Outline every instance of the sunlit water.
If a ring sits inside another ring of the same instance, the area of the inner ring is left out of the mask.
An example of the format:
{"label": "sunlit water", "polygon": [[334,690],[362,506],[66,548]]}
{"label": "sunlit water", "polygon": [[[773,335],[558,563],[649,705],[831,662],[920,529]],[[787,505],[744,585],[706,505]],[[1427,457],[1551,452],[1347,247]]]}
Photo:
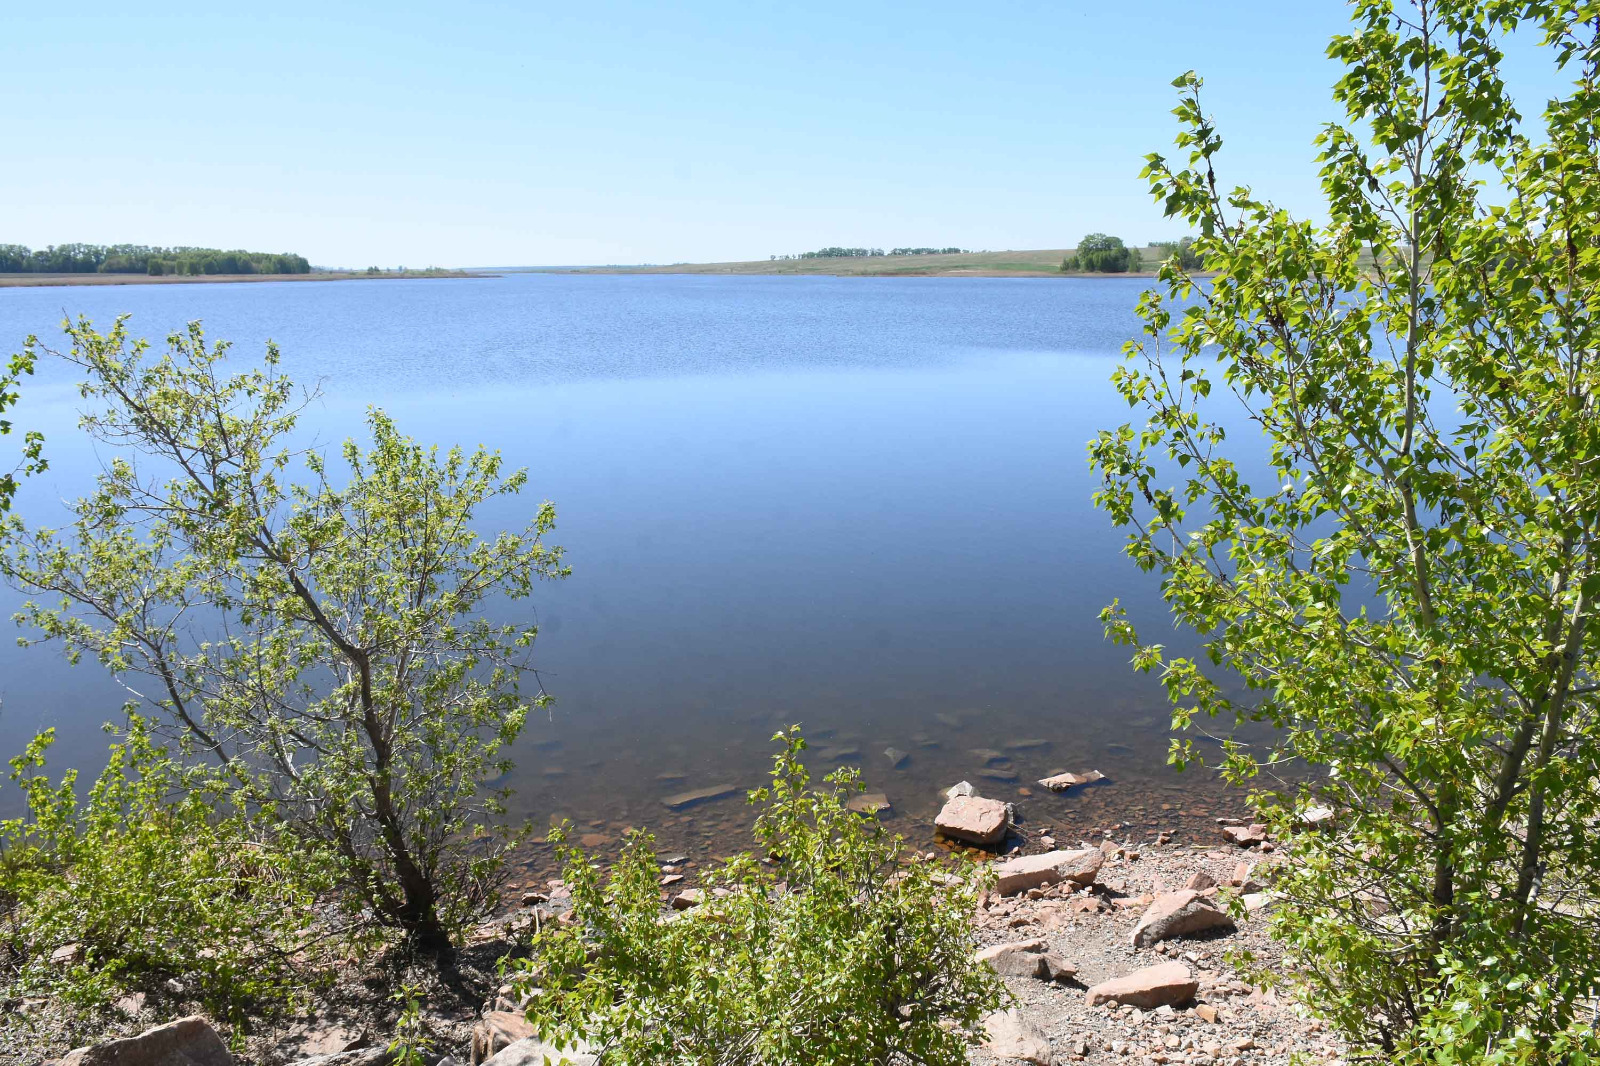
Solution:
{"label": "sunlit water", "polygon": [[[1030,824],[1077,832],[1115,820],[1158,828],[1220,811],[1213,788],[1165,770],[1166,713],[1160,692],[1102,637],[1097,611],[1118,595],[1161,637],[1176,644],[1149,579],[1120,556],[1122,537],[1092,505],[1084,441],[1131,416],[1108,382],[1122,342],[1136,332],[1137,280],[521,275],[493,279],[0,289],[0,339],[14,349],[30,331],[50,338],[63,315],[87,314],[100,326],[129,311],[135,331],[156,338],[195,318],[249,359],[273,338],[289,374],[324,390],[305,421],[325,441],[359,433],[366,405],[382,406],[420,440],[491,446],[531,473],[527,496],[479,515],[484,528],[523,523],[541,498],[554,500],[573,577],[537,589],[538,665],[556,704],[517,744],[513,809],[540,822],[563,815],[609,841],[626,825],[651,825],[673,847],[716,849],[748,816],[735,798],[674,814],[661,797],[706,784],[760,784],[778,727],[803,722],[820,763],[858,762],[908,835],[925,837],[939,789],[965,777],[995,797],[1020,800]],[[51,647],[21,649],[0,647],[0,730],[10,751],[46,724],[61,732],[56,761],[92,766],[105,749],[97,728],[126,697],[94,664],[68,668]],[[78,404],[69,367],[45,365],[29,383],[17,423],[47,433],[51,468],[19,498],[19,514],[46,525],[88,484],[98,457],[72,426]],[[1111,780],[1079,794],[1018,796],[1044,773],[1095,768]],[[1017,745],[998,769],[973,752]],[[911,756],[896,770],[882,753],[891,746]],[[0,788],[0,809],[14,810],[17,791]]]}

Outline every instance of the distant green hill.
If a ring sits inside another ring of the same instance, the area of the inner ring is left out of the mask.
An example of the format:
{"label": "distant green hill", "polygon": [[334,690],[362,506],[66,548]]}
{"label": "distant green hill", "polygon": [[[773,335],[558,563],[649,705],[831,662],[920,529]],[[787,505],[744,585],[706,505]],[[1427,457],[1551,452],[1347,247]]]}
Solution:
{"label": "distant green hill", "polygon": [[[769,275],[782,274],[873,276],[931,276],[1064,277],[1060,270],[1063,259],[1072,254],[1074,249],[1042,249],[930,254],[763,260],[743,262],[578,268],[558,272],[589,273],[664,273]],[[1159,257],[1154,251],[1144,254],[1147,270],[1152,272]]]}

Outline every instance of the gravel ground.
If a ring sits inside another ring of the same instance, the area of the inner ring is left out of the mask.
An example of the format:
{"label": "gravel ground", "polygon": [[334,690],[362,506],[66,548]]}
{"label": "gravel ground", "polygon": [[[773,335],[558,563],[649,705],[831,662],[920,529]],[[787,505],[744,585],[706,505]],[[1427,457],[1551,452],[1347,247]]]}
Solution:
{"label": "gravel ground", "polygon": [[[1278,945],[1267,936],[1260,911],[1231,934],[1215,931],[1135,950],[1130,936],[1145,908],[1139,899],[1183,887],[1193,873],[1204,871],[1219,884],[1228,884],[1238,863],[1270,861],[1271,856],[1225,844],[1213,845],[1132,843],[1121,857],[1108,858],[1090,890],[1063,884],[1045,892],[1041,898],[990,899],[980,916],[980,937],[984,946],[1032,938],[1045,938],[1051,950],[1079,970],[1073,982],[1057,984],[1033,978],[1004,978],[1020,1013],[1048,1036],[1055,1062],[1224,1064],[1243,1066],[1288,1063],[1296,1052],[1310,1060],[1343,1063],[1343,1044],[1272,992],[1242,982],[1224,953],[1247,948],[1260,966],[1274,967],[1282,957]],[[1148,966],[1176,960],[1186,963],[1201,985],[1193,1004],[1147,1010],[1105,1004],[1087,1007],[1086,988]],[[980,1050],[973,1058],[979,1064],[1014,1062]]]}
{"label": "gravel ground", "polygon": [[[392,956],[379,961],[350,958],[337,968],[334,985],[307,993],[312,1006],[281,1017],[255,1017],[245,1032],[217,1024],[224,1037],[236,1040],[235,1061],[276,1066],[319,1054],[388,1044],[403,1005],[393,999],[394,990],[408,984],[418,987],[425,1033],[439,1052],[454,1052],[464,1062],[483,1003],[500,983],[495,963],[516,947],[510,939],[483,940],[459,952],[455,972],[444,980],[432,965],[411,965]],[[74,1047],[138,1034],[157,1025],[206,1010],[179,985],[154,988],[94,1009],[75,1009],[41,998],[0,1001],[0,1065],[33,1066],[59,1058]]]}
{"label": "gravel ground", "polygon": [[[1241,982],[1224,954],[1243,947],[1266,967],[1276,966],[1281,954],[1257,914],[1233,932],[1201,934],[1135,950],[1130,936],[1151,896],[1177,888],[1202,871],[1224,886],[1236,875],[1238,864],[1271,862],[1273,856],[1223,842],[1201,843],[1209,832],[1190,825],[1175,843],[1167,833],[1152,842],[1119,840],[1090,888],[1062,885],[1013,897],[988,897],[977,915],[982,946],[1038,938],[1078,972],[1074,980],[1056,984],[1033,978],[1004,978],[1020,1014],[1048,1037],[1053,1062],[1259,1066],[1289,1062],[1292,1054],[1341,1066],[1345,1050],[1335,1038],[1270,991]],[[240,1060],[276,1066],[313,1054],[388,1043],[399,1008],[390,995],[406,981],[421,984],[425,1026],[437,1054],[449,1053],[466,1062],[475,1020],[496,987],[495,960],[513,948],[536,913],[547,917],[565,905],[559,887],[535,908],[519,910],[489,926],[462,955],[458,971],[448,983],[392,960],[379,968],[351,958],[334,988],[317,996],[315,1013],[257,1024],[239,1052]],[[92,1039],[129,1035],[198,1009],[180,990],[154,989],[142,999],[82,1015],[42,1000],[0,1002],[0,1063],[34,1066]],[[1169,960],[1184,962],[1201,983],[1193,1003],[1150,1010],[1085,1003],[1088,986]],[[1033,827],[1015,854],[1076,846]],[[980,1048],[972,1058],[980,1066],[1014,1062]]]}

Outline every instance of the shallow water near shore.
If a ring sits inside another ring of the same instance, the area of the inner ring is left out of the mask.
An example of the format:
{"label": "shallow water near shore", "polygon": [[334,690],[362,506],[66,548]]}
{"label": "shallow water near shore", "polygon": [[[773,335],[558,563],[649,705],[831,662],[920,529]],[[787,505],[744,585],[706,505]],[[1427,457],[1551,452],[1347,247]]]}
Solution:
{"label": "shallow water near shore", "polygon": [[[965,778],[990,796],[1020,802],[1028,831],[1052,826],[1066,839],[1115,823],[1166,829],[1238,812],[1240,799],[1198,776],[1166,769],[1167,717],[1163,694],[1102,637],[1097,611],[1118,596],[1157,638],[1179,648],[1151,581],[1120,556],[1122,537],[1092,505],[1084,441],[1133,415],[1108,384],[1122,342],[1135,333],[1140,279],[1076,280],[511,275],[497,279],[0,290],[0,336],[11,351],[31,332],[49,342],[63,314],[90,316],[101,329],[125,311],[136,334],[158,338],[195,318],[247,359],[276,339],[288,374],[323,391],[302,422],[325,442],[359,434],[367,405],[381,406],[418,440],[494,447],[531,474],[526,495],[480,513],[483,528],[522,524],[543,497],[553,500],[573,577],[540,587],[527,605],[542,626],[535,654],[555,707],[536,713],[514,754],[512,813],[538,823],[568,817],[595,843],[612,844],[629,825],[654,828],[667,850],[726,855],[751,821],[738,794],[672,811],[665,797],[718,784],[750,789],[764,782],[778,728],[802,723],[816,771],[860,764],[868,787],[888,795],[894,827],[925,841],[941,789]],[[39,727],[59,728],[53,763],[95,769],[104,757],[103,723],[128,695],[92,664],[68,668],[53,648],[0,644],[0,732],[9,756]],[[72,428],[78,403],[68,367],[47,364],[28,382],[16,424],[46,432],[52,469],[26,484],[16,509],[33,523],[58,522],[61,500],[85,491],[100,456]],[[1047,795],[1033,781],[1056,770],[1104,771],[1109,780],[1065,795]],[[0,812],[14,812],[17,790],[0,790]],[[19,598],[0,588],[6,615]]]}

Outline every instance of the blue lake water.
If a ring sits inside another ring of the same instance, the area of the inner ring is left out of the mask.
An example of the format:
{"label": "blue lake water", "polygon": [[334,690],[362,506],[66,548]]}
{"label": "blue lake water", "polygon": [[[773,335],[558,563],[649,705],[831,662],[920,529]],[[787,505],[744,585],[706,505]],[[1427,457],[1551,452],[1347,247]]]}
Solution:
{"label": "blue lake water", "polygon": [[[524,499],[480,514],[483,527],[522,524],[540,499],[553,500],[573,577],[536,591],[541,676],[558,701],[517,746],[514,811],[540,820],[566,815],[607,837],[629,824],[652,824],[666,840],[703,848],[744,816],[735,800],[675,815],[660,805],[663,794],[707,784],[759,784],[777,727],[802,721],[826,760],[860,762],[911,833],[932,817],[937,789],[965,777],[1002,799],[1052,770],[1100,768],[1113,782],[1076,796],[1027,798],[1032,821],[1079,829],[1118,816],[1152,823],[1211,812],[1212,790],[1164,769],[1166,711],[1160,692],[1103,639],[1096,612],[1118,595],[1154,630],[1167,628],[1152,582],[1119,555],[1122,536],[1093,508],[1084,441],[1131,416],[1107,382],[1123,342],[1135,332],[1140,280],[511,275],[486,279],[0,289],[0,344],[13,351],[28,332],[49,340],[64,315],[86,314],[102,327],[130,312],[134,331],[156,339],[196,318],[248,360],[274,339],[289,375],[323,389],[303,423],[329,442],[359,432],[366,405],[382,406],[419,440],[494,447],[531,474]],[[60,730],[59,759],[91,766],[105,749],[97,724],[113,717],[126,694],[91,664],[68,668],[51,647],[22,649],[0,645],[0,734],[9,753],[45,724]],[[82,494],[100,459],[72,426],[78,404],[69,367],[47,364],[28,382],[17,424],[46,432],[52,469],[26,485],[17,512],[40,525],[59,519],[59,500]],[[1011,754],[1015,783],[984,778],[978,749],[1041,741]],[[898,770],[881,753],[890,746],[912,755]],[[0,789],[0,810],[15,804],[15,790]],[[0,589],[8,615],[16,594]]]}

